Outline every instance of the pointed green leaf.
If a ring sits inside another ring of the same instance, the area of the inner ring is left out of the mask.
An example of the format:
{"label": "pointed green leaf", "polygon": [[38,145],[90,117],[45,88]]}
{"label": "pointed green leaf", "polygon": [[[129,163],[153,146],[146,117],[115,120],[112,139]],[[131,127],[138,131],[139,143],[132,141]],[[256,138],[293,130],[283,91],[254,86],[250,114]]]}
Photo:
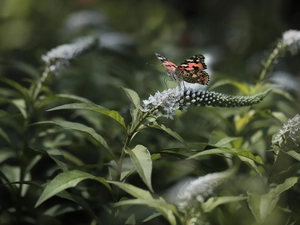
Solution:
{"label": "pointed green leaf", "polygon": [[42,193],[37,202],[35,206],[36,207],[38,206],[45,201],[50,198],[62,191],[69,188],[74,187],[80,182],[86,179],[92,179],[96,178],[92,175],[81,171],[75,170],[71,171],[69,171],[58,174],[53,180],[51,180]]}
{"label": "pointed green leaf", "polygon": [[173,131],[169,128],[165,127],[162,123],[161,125],[156,123],[148,125],[149,127],[165,131],[168,134],[174,138],[179,141],[183,144],[188,148],[187,144],[186,143],[182,137],[177,133]]}
{"label": "pointed green leaf", "polygon": [[239,150],[240,149],[228,148],[216,148],[214,149],[206,150],[195,154],[189,157],[189,159],[194,158],[196,158],[207,155],[223,154],[227,153],[235,155],[237,155],[241,161],[242,161],[252,168],[252,169],[256,171],[256,173],[261,174],[261,173],[256,164],[257,163],[261,165],[263,165],[264,164],[262,159],[258,156],[254,156],[252,152]]}
{"label": "pointed green leaf", "polygon": [[12,145],[12,143],[8,136],[0,126],[0,137],[2,137],[8,144]]}
{"label": "pointed green leaf", "polygon": [[140,107],[140,103],[141,101],[137,93],[134,91],[130,89],[126,88],[121,88],[123,89],[130,100],[134,105],[136,109],[139,109]]}
{"label": "pointed green leaf", "polygon": [[92,103],[91,101],[85,98],[74,95],[68,94],[60,94],[56,95],[49,95],[42,99],[39,103],[39,107],[40,107],[53,103],[54,101],[67,100],[75,101],[85,103]]}
{"label": "pointed green leaf", "polygon": [[21,113],[23,117],[24,118],[26,119],[28,115],[27,114],[26,108],[26,104],[24,99],[15,99],[10,102],[14,103],[12,104],[16,106]]}
{"label": "pointed green leaf", "polygon": [[64,172],[68,171],[68,167],[67,166],[63,161],[64,161],[64,157],[60,150],[55,149],[51,149],[47,150],[41,149],[35,150],[37,149],[33,149],[33,150],[45,155],[47,155],[49,157],[57,164],[60,169]]}
{"label": "pointed green leaf", "polygon": [[134,214],[131,214],[127,219],[124,224],[129,225],[136,225],[136,219]]}
{"label": "pointed green leaf", "polygon": [[71,194],[66,191],[63,191],[59,193],[58,192],[57,196],[74,202],[81,206],[92,218],[96,220],[99,225],[102,224],[98,217],[95,214],[93,210],[89,204],[85,201],[85,199],[80,196],[79,196],[72,194]]}
{"label": "pointed green leaf", "polygon": [[209,198],[206,202],[202,203],[202,209],[203,209],[205,213],[211,212],[213,210],[218,206],[224,204],[232,202],[242,201],[243,200],[247,200],[247,197],[237,196],[224,196],[220,197],[213,197]]}
{"label": "pointed green leaf", "polygon": [[159,212],[172,224],[176,224],[176,220],[175,219],[174,214],[178,216],[178,212],[175,206],[166,203],[163,198],[154,199],[150,193],[150,192],[134,186],[130,184],[123,183],[114,181],[107,181],[107,182],[115,185],[124,190],[124,191],[137,198],[138,199],[130,200],[124,200],[114,204],[116,206],[129,205],[133,205],[140,204],[152,207],[156,209]]}
{"label": "pointed green leaf", "polygon": [[236,155],[247,158],[257,163],[262,164],[264,164],[263,163],[262,159],[258,156],[254,156],[252,152],[246,151],[241,150],[233,148],[213,148],[215,149],[211,149],[207,150],[197,153],[190,157],[188,158],[195,158],[208,155],[220,154],[229,153],[235,155]]}
{"label": "pointed green leaf", "polygon": [[276,205],[279,199],[278,196],[272,195],[275,193],[270,193],[265,195],[261,195],[254,193],[248,193],[248,204],[250,209],[256,220],[259,224],[264,222],[268,215],[272,212]]}
{"label": "pointed green leaf", "polygon": [[134,149],[126,151],[130,156],[131,160],[140,176],[146,185],[148,186],[149,190],[153,192],[151,180],[152,168],[152,164],[151,155],[147,148],[141,145],[137,145]]}
{"label": "pointed green leaf", "polygon": [[298,181],[298,177],[291,177],[287,179],[286,179],[284,183],[278,185],[268,193],[263,195],[261,195],[254,193],[248,193],[248,203],[252,213],[258,223],[263,223],[266,219],[273,211],[276,206],[281,194],[295,185]]}
{"label": "pointed green leaf", "polygon": [[23,86],[16,82],[12,80],[2,77],[0,77],[0,82],[3,82],[11,86],[15,89],[20,92],[25,99],[28,100],[29,98],[28,90],[23,87]]}
{"label": "pointed green leaf", "polygon": [[132,124],[136,124],[137,121],[138,123],[137,119],[139,114],[139,110],[134,108],[132,108],[130,109],[130,113],[132,120]]}
{"label": "pointed green leaf", "polygon": [[[151,199],[153,200],[138,199],[134,199],[132,200],[124,200],[114,204],[116,206],[136,205],[143,205],[155,208],[160,214],[166,218],[170,225],[177,225],[176,218],[173,211],[168,207],[168,204],[164,203],[159,200]],[[171,206],[170,204],[169,206]]]}
{"label": "pointed green leaf", "polygon": [[285,152],[283,152],[297,160],[298,161],[300,161],[300,154],[294,150],[290,150]]}
{"label": "pointed green leaf", "polygon": [[78,109],[87,110],[99,113],[107,116],[113,119],[123,126],[126,130],[126,124],[125,126],[124,118],[116,111],[107,109],[101,106],[91,103],[73,103],[71,104],[67,104],[63,105],[47,110],[48,111],[60,110],[65,109]]}
{"label": "pointed green leaf", "polygon": [[159,213],[154,213],[142,221],[144,223],[149,221],[162,215]]}
{"label": "pointed green leaf", "polygon": [[62,99],[70,100],[74,100],[79,102],[88,103],[92,103],[91,101],[85,98],[78,96],[70,94],[57,94],[56,96]]}
{"label": "pointed green leaf", "polygon": [[249,85],[245,83],[238,82],[230,79],[224,79],[220,80],[216,82],[211,86],[210,85],[210,89],[214,89],[221,86],[227,85],[231,85],[236,87],[244,93],[247,94],[249,94]]}
{"label": "pointed green leaf", "polygon": [[44,122],[39,122],[34,124],[52,124],[57,125],[63,128],[64,129],[77,131],[85,133],[89,135],[100,144],[105,148],[115,161],[115,157],[112,151],[109,147],[107,143],[103,138],[102,136],[97,133],[96,132],[93,128],[91,128],[79,123],[64,121],[42,121]]}
{"label": "pointed green leaf", "polygon": [[140,188],[134,186],[129,184],[115,181],[107,181],[107,183],[110,183],[115,185],[122,189],[126,192],[133,196],[134,197],[141,199],[145,199],[145,200],[149,199],[153,199],[153,198],[150,192]]}
{"label": "pointed green leaf", "polygon": [[224,146],[229,143],[233,142],[233,141],[241,139],[240,137],[226,137],[224,138],[223,138],[216,143],[215,146],[220,147]]}
{"label": "pointed green leaf", "polygon": [[292,187],[297,183],[298,183],[298,181],[299,177],[289,177],[291,178],[287,178],[284,183],[277,185],[276,188],[272,189],[272,190],[276,195],[280,195],[281,194],[285,191],[286,191]]}

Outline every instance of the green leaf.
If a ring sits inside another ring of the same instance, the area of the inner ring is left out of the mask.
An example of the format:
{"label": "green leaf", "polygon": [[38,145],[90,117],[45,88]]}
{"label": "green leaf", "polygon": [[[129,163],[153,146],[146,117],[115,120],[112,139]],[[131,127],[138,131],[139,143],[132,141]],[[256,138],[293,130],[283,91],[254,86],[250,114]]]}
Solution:
{"label": "green leaf", "polygon": [[154,213],[142,221],[144,223],[149,221],[162,215],[159,213]]}
{"label": "green leaf", "polygon": [[60,106],[47,110],[48,111],[60,110],[65,109],[76,109],[87,110],[102,114],[107,116],[113,119],[123,126],[123,128],[127,129],[125,124],[124,119],[117,111],[107,109],[101,106],[91,103],[73,103],[71,104],[67,104]]}
{"label": "green leaf", "polygon": [[211,155],[216,155],[223,154],[227,153],[235,155],[239,157],[239,159],[245,163],[258,173],[260,175],[262,174],[255,163],[262,165],[264,164],[262,159],[258,156],[254,156],[252,152],[248,151],[243,151],[238,149],[232,148],[216,148],[214,149],[206,150],[195,154],[195,155],[190,156],[189,159],[193,158],[197,158],[202,156]]}
{"label": "green leaf", "polygon": [[216,143],[215,146],[220,147],[227,145],[227,144],[237,140],[242,139],[239,137],[227,137],[223,138]]}
{"label": "green leaf", "polygon": [[3,82],[11,86],[15,89],[20,92],[25,99],[28,100],[29,98],[28,90],[23,87],[23,86],[16,82],[12,80],[2,77],[0,77],[0,82]]}
{"label": "green leaf", "polygon": [[144,205],[149,206],[154,208],[164,216],[170,223],[171,224],[176,224],[176,220],[174,216],[174,214],[178,216],[178,212],[175,206],[166,203],[162,198],[154,199],[150,193],[150,192],[134,186],[129,184],[113,181],[107,181],[107,182],[115,185],[124,190],[124,191],[137,198],[138,199],[128,200],[124,200],[120,202],[114,204],[115,206],[134,205]]}
{"label": "green leaf", "polygon": [[23,117],[24,118],[26,119],[28,115],[27,114],[26,108],[26,104],[24,99],[15,99],[11,101],[13,105],[15,105],[21,113]]}
{"label": "green leaf", "polygon": [[82,161],[84,159],[80,158],[79,158],[73,154],[69,151],[65,151],[63,150],[61,151],[66,161],[71,162],[73,164],[77,166],[81,166],[86,164]]}
{"label": "green leaf", "polygon": [[266,219],[274,210],[276,206],[281,194],[295,185],[298,181],[298,177],[291,177],[287,179],[286,179],[284,183],[278,185],[268,193],[263,195],[261,195],[254,193],[248,193],[248,204],[253,215],[258,223],[263,223]]}
{"label": "green leaf", "polygon": [[54,179],[49,182],[46,187],[43,191],[36,204],[35,207],[39,206],[40,204],[62,191],[69,188],[74,187],[80,182],[87,179],[91,179],[96,180],[100,182],[109,188],[109,186],[106,182],[104,178],[98,178],[92,175],[91,174],[76,170],[72,170],[74,171],[69,171],[58,174]]}
{"label": "green leaf", "polygon": [[124,224],[129,225],[136,225],[136,219],[134,214],[131,214],[127,219]]}
{"label": "green leaf", "polygon": [[91,101],[85,98],[79,96],[68,94],[57,94],[56,96],[61,99],[70,100],[74,100],[79,102],[88,103],[92,103]]}
{"label": "green leaf", "polygon": [[55,149],[43,150],[45,149],[38,149],[40,150],[33,149],[33,150],[41,153],[42,154],[46,155],[52,159],[58,166],[63,172],[69,171],[67,165],[62,161],[64,161],[64,157],[62,153],[59,150]]}
{"label": "green leaf", "polygon": [[283,152],[297,160],[298,161],[300,161],[300,154],[294,150],[288,150],[290,151],[285,151]]}
{"label": "green leaf", "polygon": [[8,159],[12,158],[16,158],[18,154],[19,153],[17,153],[11,149],[9,148],[1,148],[0,160],[0,164],[3,165],[2,162],[6,161]]}
{"label": "green leaf", "polygon": [[267,217],[273,210],[277,203],[279,199],[278,197],[274,196],[270,195],[272,194],[261,195],[254,193],[248,193],[248,204],[253,215],[258,223],[263,223]]}
{"label": "green leaf", "polygon": [[208,155],[222,154],[229,153],[234,155],[241,156],[245,158],[247,158],[257,163],[262,164],[264,164],[263,163],[262,159],[258,156],[254,156],[252,152],[239,150],[240,149],[230,148],[226,148],[222,147],[224,148],[217,148],[206,150],[198,153],[188,158],[195,158]]}
{"label": "green leaf", "polygon": [[153,192],[151,180],[152,168],[152,164],[151,155],[147,148],[141,145],[137,145],[134,149],[126,151],[130,156],[131,160],[133,163],[137,171],[144,182],[152,192]]}
{"label": "green leaf", "polygon": [[137,120],[139,113],[139,109],[132,108],[130,109],[130,113],[132,120],[132,125],[137,123],[138,121]]}
{"label": "green leaf", "polygon": [[276,112],[273,111],[269,112],[272,116],[282,123],[286,123],[287,122],[287,118],[285,114],[281,112]]}
{"label": "green leaf", "polygon": [[169,128],[165,127],[162,123],[162,125],[155,123],[148,125],[149,127],[165,131],[168,134],[174,138],[179,141],[183,144],[188,148],[187,144],[186,143],[182,137],[177,133],[173,131]]}
{"label": "green leaf", "polygon": [[141,199],[149,200],[153,199],[153,198],[150,192],[140,188],[136,187],[132,185],[120,182],[114,181],[107,181],[107,183],[110,183],[115,185],[122,189],[126,192],[133,196],[134,197]]}
{"label": "green leaf", "polygon": [[132,200],[124,200],[114,204],[116,206],[136,205],[143,205],[155,208],[161,215],[165,217],[165,219],[172,225],[177,225],[176,218],[173,211],[167,206],[171,206],[173,205],[169,205],[159,200],[154,200],[156,199],[151,200],[139,199],[134,199]]}
{"label": "green leaf", "polygon": [[44,122],[39,122],[34,124],[52,124],[57,125],[63,128],[64,129],[77,131],[85,133],[89,135],[106,149],[115,161],[116,160],[114,155],[112,151],[109,147],[107,143],[103,138],[102,136],[97,133],[96,132],[93,128],[91,128],[79,123],[64,121],[42,121]]}
{"label": "green leaf", "polygon": [[245,94],[249,94],[249,85],[245,83],[238,82],[230,79],[222,79],[216,82],[212,85],[210,87],[211,90],[221,86],[228,85],[228,84],[236,87],[240,90]]}
{"label": "green leaf", "polygon": [[140,107],[140,103],[141,101],[138,95],[135,91],[131,90],[132,89],[124,88],[122,86],[122,88],[130,100],[134,105],[136,109],[139,109]]}
{"label": "green leaf", "polygon": [[12,143],[8,136],[0,126],[0,137],[2,137],[8,144],[12,145]]}
{"label": "green leaf", "polygon": [[76,196],[78,195],[71,194],[65,191],[63,191],[59,193],[58,192],[57,196],[74,202],[81,206],[92,218],[96,220],[99,225],[102,224],[98,217],[95,214],[90,206],[81,196]]}
{"label": "green leaf", "polygon": [[275,89],[274,87],[273,92],[278,94],[284,97],[288,100],[292,102],[296,101],[295,100],[292,95],[288,92],[284,90],[276,88]]}
{"label": "green leaf", "polygon": [[295,184],[299,182],[298,181],[299,177],[289,177],[291,178],[287,178],[284,183],[277,185],[276,188],[272,189],[272,191],[276,194],[274,195],[279,195],[283,193],[285,191],[289,189],[295,185]]}
{"label": "green leaf", "polygon": [[206,214],[207,213],[208,213],[215,209],[217,206],[228,203],[233,202],[241,201],[243,200],[247,200],[247,197],[237,196],[225,196],[221,197],[213,197],[209,198],[206,202],[202,203],[202,208]]}
{"label": "green leaf", "polygon": [[59,94],[57,95],[48,95],[39,102],[39,107],[41,107],[50,104],[48,103],[52,104],[54,101],[67,100],[76,101],[84,103],[92,103],[91,101],[85,98],[74,95],[68,94]]}

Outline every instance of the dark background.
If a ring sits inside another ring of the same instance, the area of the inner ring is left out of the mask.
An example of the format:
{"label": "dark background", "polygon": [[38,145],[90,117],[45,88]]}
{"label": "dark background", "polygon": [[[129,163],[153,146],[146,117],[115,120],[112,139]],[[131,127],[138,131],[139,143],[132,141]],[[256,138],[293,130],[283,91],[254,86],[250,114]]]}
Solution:
{"label": "dark background", "polygon": [[[81,65],[64,72],[67,76],[62,77],[57,87],[61,91],[82,95],[96,101],[102,93],[100,89],[110,86],[116,87],[123,86],[134,89],[142,95],[152,90],[158,89],[163,82],[158,82],[159,79],[163,80],[165,76],[153,52],[159,52],[176,63],[182,62],[189,56],[200,53],[206,56],[212,82],[220,77],[229,77],[241,81],[254,83],[262,67],[261,63],[272,49],[283,32],[289,29],[299,29],[300,7],[300,2],[295,0],[239,1],[193,1],[137,1],[133,0],[121,1],[107,1],[85,0],[62,1],[58,0],[48,1],[26,0],[20,2],[16,0],[0,1],[0,71],[2,75],[8,73],[17,77],[25,76],[31,69],[20,67],[20,62],[35,68],[44,68],[40,56],[58,45],[68,43],[81,36],[94,35],[101,39],[101,49],[73,63]],[[298,75],[298,57],[291,58],[287,57],[278,67],[294,75]]]}

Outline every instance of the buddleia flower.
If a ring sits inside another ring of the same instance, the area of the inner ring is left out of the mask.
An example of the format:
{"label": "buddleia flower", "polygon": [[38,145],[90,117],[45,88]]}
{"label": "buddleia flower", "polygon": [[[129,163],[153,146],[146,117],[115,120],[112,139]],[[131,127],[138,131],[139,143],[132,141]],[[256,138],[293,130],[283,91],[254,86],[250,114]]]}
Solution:
{"label": "buddleia flower", "polygon": [[249,96],[239,96],[229,95],[221,93],[210,91],[181,87],[177,86],[176,88],[165,90],[162,92],[156,92],[155,95],[151,95],[148,99],[143,101],[143,103],[141,107],[141,111],[146,112],[152,112],[154,108],[156,110],[152,113],[157,116],[163,116],[172,119],[175,114],[175,110],[180,110],[185,111],[190,105],[199,106],[227,107],[240,107],[253,105],[258,103],[263,100],[270,91],[270,90],[253,95]]}
{"label": "buddleia flower", "polygon": [[50,71],[56,75],[57,75],[65,68],[69,65],[70,60],[75,58],[92,49],[96,46],[98,45],[98,41],[96,38],[90,37],[84,37],[86,38],[81,38],[74,42],[70,44],[67,44],[61,45],[51,50],[45,55],[42,56],[42,60],[45,62],[46,66]]}
{"label": "buddleia flower", "polygon": [[272,140],[272,143],[273,147],[278,147],[283,150],[296,150],[300,151],[299,149],[300,143],[300,116],[298,113],[297,115],[293,117],[294,118],[288,120],[287,124],[284,124],[282,128],[274,137]]}
{"label": "buddleia flower", "polygon": [[293,54],[295,54],[299,52],[300,46],[300,31],[296,30],[287,30],[289,31],[285,31],[282,36],[282,42],[279,42],[279,46],[285,47]]}
{"label": "buddleia flower", "polygon": [[188,210],[202,203],[212,195],[216,187],[217,187],[233,175],[237,170],[239,166],[239,162],[238,162],[231,168],[225,171],[208,174],[197,178],[188,182],[182,187],[177,196],[177,203],[176,203],[179,209],[184,210]]}
{"label": "buddleia flower", "polygon": [[268,72],[272,66],[272,65],[276,63],[277,59],[282,56],[287,52],[285,51],[289,51],[293,54],[295,54],[299,52],[300,48],[300,31],[296,30],[287,30],[289,31],[285,31],[282,35],[282,36],[281,40],[280,38],[276,46],[271,53],[266,61],[263,63],[264,67],[259,77],[259,83],[263,81],[267,76]]}

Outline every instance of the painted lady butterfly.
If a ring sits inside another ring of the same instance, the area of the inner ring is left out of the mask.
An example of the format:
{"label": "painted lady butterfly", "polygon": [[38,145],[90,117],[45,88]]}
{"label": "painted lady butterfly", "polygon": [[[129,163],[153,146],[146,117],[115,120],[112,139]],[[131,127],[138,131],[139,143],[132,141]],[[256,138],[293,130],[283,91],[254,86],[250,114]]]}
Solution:
{"label": "painted lady butterfly", "polygon": [[197,83],[205,85],[207,85],[210,79],[208,73],[204,71],[207,67],[205,63],[204,62],[205,57],[203,55],[199,54],[191,57],[187,59],[182,63],[178,66],[160,54],[156,53],[155,53],[157,57],[162,63],[166,69],[167,73],[171,78],[173,80],[178,81],[182,81],[182,80],[189,83]]}

